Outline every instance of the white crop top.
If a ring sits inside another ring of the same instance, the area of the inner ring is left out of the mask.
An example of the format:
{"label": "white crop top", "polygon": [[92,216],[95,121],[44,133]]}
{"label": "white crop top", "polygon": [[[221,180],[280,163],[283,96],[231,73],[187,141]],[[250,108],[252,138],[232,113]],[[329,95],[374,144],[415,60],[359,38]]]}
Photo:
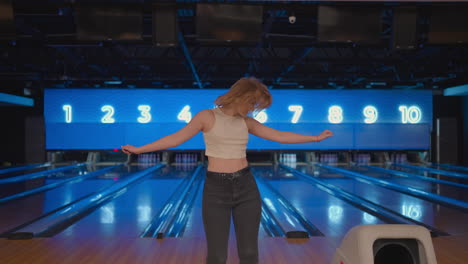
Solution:
{"label": "white crop top", "polygon": [[242,158],[246,156],[246,147],[249,135],[247,126],[243,117],[232,116],[225,114],[218,108],[211,109],[215,117],[215,121],[213,127],[207,132],[203,134],[206,147],[205,155],[207,156],[230,159]]}

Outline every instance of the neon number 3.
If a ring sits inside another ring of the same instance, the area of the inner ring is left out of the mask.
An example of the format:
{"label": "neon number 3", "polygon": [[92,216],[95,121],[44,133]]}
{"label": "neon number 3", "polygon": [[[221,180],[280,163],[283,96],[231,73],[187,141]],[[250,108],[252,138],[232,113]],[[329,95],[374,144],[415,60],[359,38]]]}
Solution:
{"label": "neon number 3", "polygon": [[72,121],[72,106],[70,105],[63,105],[63,109],[65,112],[65,122],[67,123],[71,123]]}
{"label": "neon number 3", "polygon": [[136,120],[140,123],[148,123],[150,122],[152,118],[150,113],[151,107],[148,105],[139,105],[137,109],[141,111],[141,117],[140,117]]}
{"label": "neon number 3", "polygon": [[341,107],[339,106],[331,106],[328,111],[329,115],[328,114],[328,119],[330,123],[341,123],[343,120],[343,112]]}
{"label": "neon number 3", "polygon": [[290,105],[288,108],[289,111],[293,111],[294,113],[294,114],[291,121],[293,123],[297,123],[302,113],[303,109],[304,108],[300,105]]}
{"label": "neon number 3", "polygon": [[102,123],[115,123],[115,119],[113,118],[114,112],[114,108],[112,106],[108,105],[105,105],[101,107],[101,111],[106,113],[102,119],[101,120]]}
{"label": "neon number 3", "polygon": [[192,115],[190,111],[190,107],[191,106],[188,105],[184,106],[180,113],[177,115],[178,120],[186,121],[184,122],[189,123],[191,121],[192,117]]}
{"label": "neon number 3", "polygon": [[376,108],[372,106],[367,106],[363,109],[363,113],[366,118],[365,118],[364,122],[368,124],[371,124],[376,122],[378,118],[378,112]]}

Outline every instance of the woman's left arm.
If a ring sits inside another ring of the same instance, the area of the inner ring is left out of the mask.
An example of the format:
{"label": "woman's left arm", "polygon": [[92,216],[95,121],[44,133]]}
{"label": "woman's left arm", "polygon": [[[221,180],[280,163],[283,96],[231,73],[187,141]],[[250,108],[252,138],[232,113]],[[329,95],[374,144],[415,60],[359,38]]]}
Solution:
{"label": "woman's left arm", "polygon": [[320,135],[316,136],[306,135],[290,132],[277,130],[264,125],[259,122],[251,117],[246,117],[246,123],[250,133],[256,136],[269,140],[281,143],[297,143],[318,142],[323,140],[329,137],[333,136],[333,134],[330,130],[326,130],[322,131]]}

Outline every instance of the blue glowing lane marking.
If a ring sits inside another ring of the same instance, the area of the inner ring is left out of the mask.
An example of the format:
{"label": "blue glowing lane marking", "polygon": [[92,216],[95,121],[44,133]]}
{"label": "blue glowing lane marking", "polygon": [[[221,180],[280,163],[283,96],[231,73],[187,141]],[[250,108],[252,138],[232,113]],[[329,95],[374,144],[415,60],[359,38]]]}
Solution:
{"label": "blue glowing lane marking", "polygon": [[459,178],[468,179],[468,174],[454,172],[441,170],[430,168],[417,166],[405,164],[401,164],[393,163],[391,165],[408,168],[426,171],[436,174],[447,176],[455,177]]}
{"label": "blue glowing lane marking", "polygon": [[468,167],[460,166],[449,164],[445,164],[431,163],[432,166],[435,166],[445,168],[443,167],[447,168],[459,170],[468,171]]}
{"label": "blue glowing lane marking", "polygon": [[444,196],[431,193],[410,187],[392,183],[384,180],[378,180],[372,177],[368,176],[362,174],[339,168],[322,164],[315,164],[318,166],[342,173],[345,176],[349,176],[353,178],[357,178],[359,180],[363,179],[367,182],[377,183],[378,185],[417,197],[432,201],[438,203],[456,208],[466,212],[468,211],[468,203],[466,202]]}
{"label": "blue glowing lane marking", "polygon": [[411,177],[421,179],[427,181],[444,184],[463,188],[468,188],[468,185],[449,181],[437,179],[420,175],[410,173],[401,171],[387,169],[373,166],[365,165],[361,166],[366,167],[375,170],[381,171],[390,174],[400,176],[400,177],[411,178]]}

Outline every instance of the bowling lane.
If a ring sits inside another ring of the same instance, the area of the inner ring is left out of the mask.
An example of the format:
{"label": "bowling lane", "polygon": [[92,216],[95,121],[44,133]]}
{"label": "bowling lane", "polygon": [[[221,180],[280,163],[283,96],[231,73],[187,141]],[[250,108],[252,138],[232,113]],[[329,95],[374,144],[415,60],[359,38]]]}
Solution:
{"label": "bowling lane", "polygon": [[48,166],[47,166],[27,168],[23,170],[13,171],[12,172],[0,173],[0,179],[12,177],[22,175],[36,172],[43,171],[56,168],[60,168],[57,166],[57,167],[50,165]]}
{"label": "bowling lane", "polygon": [[[9,202],[0,205],[0,232],[3,232],[22,224],[78,199],[82,197],[98,190],[115,182],[115,179],[122,179],[127,177],[133,172],[142,170],[142,168],[121,166],[106,172],[104,174],[89,178],[83,181],[62,185],[50,190]],[[41,186],[61,180],[62,179],[51,176],[44,179],[39,185]],[[102,167],[83,167],[89,172],[104,168],[109,166]],[[71,170],[69,175],[66,171],[63,177],[65,178],[78,175]]]}
{"label": "bowling lane", "polygon": [[468,177],[468,167],[459,166],[447,164],[431,164],[424,167],[430,168],[447,171],[452,172],[467,174]]}
{"label": "bowling lane", "polygon": [[378,204],[416,220],[445,231],[452,235],[459,234],[468,234],[468,214],[462,212],[458,210],[439,205],[408,195],[391,190],[372,184],[360,182],[355,179],[343,176],[328,170],[328,169],[311,166],[298,166],[298,170],[313,176],[315,171],[318,178],[328,183]]}
{"label": "bowling lane", "polygon": [[125,193],[113,200],[107,203],[72,225],[67,228],[55,236],[59,238],[66,237],[138,237],[143,231],[157,213],[159,213],[180,182],[193,174],[195,167],[190,169],[171,166],[166,166],[161,169],[156,171],[153,176],[127,189]]}
{"label": "bowling lane", "polygon": [[373,170],[371,168],[360,166],[337,166],[337,167],[359,173],[376,178],[377,179],[382,179],[393,183],[415,188],[421,190],[431,193],[441,195],[455,199],[467,202],[468,200],[468,195],[467,188],[465,188],[432,182],[421,180],[423,179],[402,177],[379,171]]}
{"label": "bowling lane", "polygon": [[[2,198],[22,192],[30,190],[44,185],[79,175],[81,175],[97,170],[94,166],[88,165],[90,166],[79,166],[75,167],[65,170],[56,172],[52,172],[43,177],[25,180],[17,182],[9,183],[4,183],[0,184],[0,198]],[[12,177],[24,175],[28,173],[21,173]],[[45,171],[49,170],[45,168],[37,171]]]}
{"label": "bowling lane", "polygon": [[255,176],[262,177],[266,180],[279,192],[287,199],[313,224],[326,236],[341,236],[354,226],[364,224],[383,224],[386,223],[373,216],[356,208],[318,188],[314,185],[303,181],[298,178],[291,173],[279,167],[265,166],[255,167]]}

